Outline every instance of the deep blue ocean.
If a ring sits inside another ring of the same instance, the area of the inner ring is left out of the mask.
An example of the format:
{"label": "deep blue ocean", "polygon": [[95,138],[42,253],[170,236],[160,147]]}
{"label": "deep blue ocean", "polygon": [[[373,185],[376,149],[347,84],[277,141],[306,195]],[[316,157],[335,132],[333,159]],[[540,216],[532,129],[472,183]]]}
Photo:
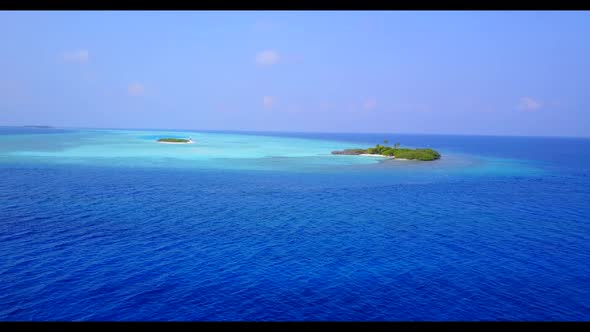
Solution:
{"label": "deep blue ocean", "polygon": [[[590,321],[590,139],[572,138],[456,136],[444,135],[393,135],[387,139],[409,146],[430,146],[442,152],[443,159],[432,162],[378,161],[321,155],[323,149],[374,145],[383,141],[384,134],[202,133],[196,134],[195,157],[186,157],[189,147],[157,145],[151,141],[159,133],[80,130],[0,127],[0,321],[501,321]],[[239,146],[257,156],[215,154]],[[321,152],[305,157],[305,147]],[[130,145],[121,144],[122,137],[129,137]]]}

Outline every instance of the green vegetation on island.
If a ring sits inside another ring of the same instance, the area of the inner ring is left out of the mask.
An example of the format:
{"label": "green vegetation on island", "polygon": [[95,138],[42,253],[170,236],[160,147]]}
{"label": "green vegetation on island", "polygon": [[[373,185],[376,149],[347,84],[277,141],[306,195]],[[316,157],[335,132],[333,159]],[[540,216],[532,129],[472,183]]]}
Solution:
{"label": "green vegetation on island", "polygon": [[346,149],[342,151],[333,151],[332,154],[343,155],[360,155],[364,154],[379,155],[411,160],[430,161],[440,159],[441,155],[435,150],[428,148],[419,148],[415,149],[403,148],[399,148],[399,143],[396,143],[391,147],[378,144],[374,147],[366,149]]}
{"label": "green vegetation on island", "polygon": [[193,141],[189,138],[190,139],[172,138],[161,138],[157,140],[158,142],[173,143],[190,143]]}

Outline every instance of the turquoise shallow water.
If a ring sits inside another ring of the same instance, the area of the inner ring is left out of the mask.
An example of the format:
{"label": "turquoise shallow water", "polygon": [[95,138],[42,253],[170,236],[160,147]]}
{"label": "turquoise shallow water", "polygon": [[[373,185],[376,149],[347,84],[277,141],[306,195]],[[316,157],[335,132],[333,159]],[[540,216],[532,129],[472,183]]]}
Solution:
{"label": "turquoise shallow water", "polygon": [[[60,163],[95,163],[107,160],[110,165],[113,161],[116,165],[206,168],[262,169],[270,168],[289,169],[291,159],[298,164],[296,160],[305,158],[305,163],[311,165],[348,165],[374,163],[368,158],[355,157],[349,158],[336,158],[330,154],[331,150],[346,146],[345,143],[309,139],[212,133],[151,131],[83,131],[74,133],[55,134],[45,137],[17,135],[5,138],[4,152],[16,160],[25,160],[29,157],[34,158],[43,157],[46,161]],[[191,137],[197,144],[162,144],[155,141],[161,137]],[[11,150],[11,140],[18,141],[17,149]],[[286,163],[273,162],[278,158],[282,158]],[[44,142],[38,140],[49,140]]]}
{"label": "turquoise shallow water", "polygon": [[[293,172],[310,171],[332,172],[363,171],[369,169],[373,171],[396,169],[395,173],[386,171],[390,174],[415,173],[427,172],[433,174],[459,172],[477,174],[519,174],[528,175],[539,173],[540,169],[517,160],[502,158],[494,158],[442,151],[446,155],[441,160],[429,163],[388,159],[377,157],[331,155],[331,151],[359,146],[366,147],[366,143],[360,144],[353,139],[345,140],[323,138],[274,136],[270,133],[250,134],[198,132],[184,131],[86,130],[67,131],[43,135],[52,131],[39,129],[35,134],[24,135],[20,134],[5,135],[0,143],[0,151],[5,162],[20,162],[41,161],[45,163],[64,164],[86,164],[112,166],[250,170],[289,171]],[[162,137],[192,137],[196,144],[162,144],[155,141]]]}
{"label": "turquoise shallow water", "polygon": [[[0,267],[0,320],[50,321],[57,320],[230,320],[281,321],[304,320],[350,321],[367,320],[588,320],[590,316],[590,221],[590,143],[589,139],[423,135],[272,133],[255,133],[134,130],[41,129],[0,127],[0,242],[3,254]],[[332,150],[373,145],[387,138],[408,146],[436,148],[444,157],[435,162],[387,161],[377,158],[329,155]],[[154,142],[160,136],[192,137],[196,145],[167,145]]]}

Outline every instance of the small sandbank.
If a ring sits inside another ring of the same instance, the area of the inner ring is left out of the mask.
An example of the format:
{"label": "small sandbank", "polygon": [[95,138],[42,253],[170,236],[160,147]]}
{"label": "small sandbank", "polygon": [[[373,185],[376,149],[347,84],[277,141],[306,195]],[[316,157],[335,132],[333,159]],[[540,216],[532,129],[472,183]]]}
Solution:
{"label": "small sandbank", "polygon": [[189,137],[188,139],[180,138],[169,137],[167,138],[161,138],[157,140],[158,143],[171,144],[192,144],[193,142],[192,138]]}
{"label": "small sandbank", "polygon": [[185,142],[168,142],[158,141],[158,143],[163,144],[194,144],[194,142],[193,141]]}

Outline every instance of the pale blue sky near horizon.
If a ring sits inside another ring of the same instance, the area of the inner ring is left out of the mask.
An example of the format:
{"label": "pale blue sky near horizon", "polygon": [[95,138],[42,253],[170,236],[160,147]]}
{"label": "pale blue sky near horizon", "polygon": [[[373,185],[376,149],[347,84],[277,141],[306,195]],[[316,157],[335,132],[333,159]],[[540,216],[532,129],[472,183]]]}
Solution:
{"label": "pale blue sky near horizon", "polygon": [[47,125],[71,127],[142,128],[269,131],[357,132],[566,136],[590,136],[590,103],[587,92],[590,84],[590,12],[544,11],[251,11],[0,11],[0,125]]}

